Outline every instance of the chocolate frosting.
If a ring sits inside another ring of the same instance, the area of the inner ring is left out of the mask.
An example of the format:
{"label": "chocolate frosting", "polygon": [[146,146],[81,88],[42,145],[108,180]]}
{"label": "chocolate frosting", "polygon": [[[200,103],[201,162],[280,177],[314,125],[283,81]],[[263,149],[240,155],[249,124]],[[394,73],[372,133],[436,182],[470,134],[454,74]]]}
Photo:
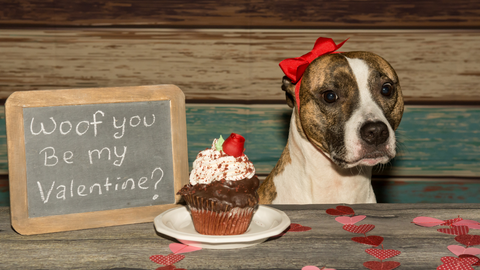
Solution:
{"label": "chocolate frosting", "polygon": [[242,208],[249,207],[257,207],[259,199],[257,192],[259,184],[259,179],[255,176],[251,177],[253,178],[234,181],[225,180],[215,181],[209,184],[198,184],[194,185],[188,184],[178,191],[177,195],[182,195],[190,207],[198,208],[217,212],[224,211],[228,211],[236,207]]}

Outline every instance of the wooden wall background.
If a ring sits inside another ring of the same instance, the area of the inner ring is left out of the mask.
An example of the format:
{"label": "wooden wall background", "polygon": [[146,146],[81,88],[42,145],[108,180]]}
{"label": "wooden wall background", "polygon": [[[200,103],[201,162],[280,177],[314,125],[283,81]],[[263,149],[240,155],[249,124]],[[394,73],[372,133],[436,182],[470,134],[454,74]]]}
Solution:
{"label": "wooden wall background", "polygon": [[[415,1],[356,1],[352,0],[332,1],[243,0],[233,1],[194,0],[146,1],[121,0],[101,1],[81,0],[61,1],[0,0],[0,100],[4,102],[13,91],[160,84],[176,84],[185,92],[187,100],[187,123],[190,161],[219,134],[240,133],[247,137],[247,154],[253,161],[260,175],[265,176],[274,166],[286,142],[290,112],[280,88],[282,73],[278,65],[282,59],[299,56],[309,51],[318,36],[331,37],[337,42],[350,38],[341,51],[372,51],[382,56],[392,64],[399,75],[406,103],[406,111],[398,132],[401,148],[399,155],[387,168],[377,172],[373,182],[380,202],[480,202],[480,89],[480,1]],[[3,111],[0,107],[0,205],[8,205],[8,171]]]}

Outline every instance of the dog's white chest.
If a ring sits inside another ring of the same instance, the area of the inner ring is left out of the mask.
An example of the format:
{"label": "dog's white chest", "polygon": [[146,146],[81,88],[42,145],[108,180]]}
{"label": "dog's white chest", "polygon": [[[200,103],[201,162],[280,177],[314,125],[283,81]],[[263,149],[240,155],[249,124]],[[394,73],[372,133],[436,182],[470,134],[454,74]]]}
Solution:
{"label": "dog's white chest", "polygon": [[341,169],[327,158],[324,154],[312,146],[310,142],[300,136],[297,131],[295,125],[295,118],[293,115],[292,119],[288,144],[291,162],[285,166],[284,170],[274,178],[277,195],[275,200],[273,200],[273,204],[301,204],[324,203],[375,203],[376,199],[371,184],[371,168],[367,167],[347,169]]}

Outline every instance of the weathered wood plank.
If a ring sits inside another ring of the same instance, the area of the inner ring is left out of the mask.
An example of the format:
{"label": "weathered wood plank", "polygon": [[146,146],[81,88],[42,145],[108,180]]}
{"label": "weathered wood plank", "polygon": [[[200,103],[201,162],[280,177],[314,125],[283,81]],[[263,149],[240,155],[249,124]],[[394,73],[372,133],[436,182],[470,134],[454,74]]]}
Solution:
{"label": "weathered wood plank", "polygon": [[[149,223],[24,237],[17,234],[10,227],[8,208],[0,208],[0,242],[3,248],[0,254],[1,268],[7,269],[154,269],[161,266],[150,261],[149,257],[153,255],[167,255],[171,253],[168,246],[173,240],[155,234],[154,227]],[[300,269],[304,266],[311,265],[339,269],[363,269],[362,265],[365,261],[376,260],[364,251],[371,246],[355,243],[350,239],[355,235],[342,229],[342,224],[335,221],[335,217],[327,214],[324,211],[337,205],[292,205],[277,207],[285,212],[293,222],[313,228],[305,232],[289,232],[282,237],[247,248],[231,250],[210,250],[206,249],[184,254],[186,258],[177,263],[175,267],[191,269]],[[446,247],[457,244],[453,236],[437,232],[437,227],[431,228],[421,227],[411,223],[414,218],[420,216],[428,216],[444,220],[459,217],[480,221],[479,204],[374,204],[372,205],[351,205],[357,215],[367,215],[361,224],[375,224],[375,229],[367,235],[376,235],[384,237],[383,245],[384,249],[395,249],[401,251],[400,255],[391,259],[401,263],[401,269],[409,269],[416,270],[433,269],[442,264],[439,258],[452,255]]]}
{"label": "weathered wood plank", "polygon": [[477,64],[480,60],[480,31],[400,31],[306,30],[268,30],[254,29],[250,30],[132,29],[65,29],[61,30],[1,30],[0,35],[0,99],[4,99],[14,91],[44,89],[55,89],[93,87],[112,87],[157,84],[175,84],[183,90],[188,100],[236,100],[255,101],[264,100],[278,102],[284,101],[284,92],[279,89],[283,74],[278,65],[281,60],[302,55],[311,49],[315,40],[320,36],[328,36],[339,42],[350,37],[349,41],[342,47],[343,51],[365,50],[374,52],[386,58],[393,66],[399,75],[406,102],[471,102],[480,101],[480,92],[477,88],[480,75]]}
{"label": "weathered wood plank", "polygon": [[297,28],[436,28],[480,28],[480,20],[478,16],[480,6],[479,2],[464,0],[454,1],[442,0],[433,2],[428,0],[412,1],[397,0],[384,2],[354,1],[313,1],[303,0],[294,2],[285,0],[242,0],[236,1],[186,0],[176,1],[118,0],[114,1],[100,0],[49,1],[15,0],[1,3],[0,23],[6,25],[44,25],[53,26],[66,25],[77,26],[116,25],[141,26],[148,25],[172,27],[248,27]]}

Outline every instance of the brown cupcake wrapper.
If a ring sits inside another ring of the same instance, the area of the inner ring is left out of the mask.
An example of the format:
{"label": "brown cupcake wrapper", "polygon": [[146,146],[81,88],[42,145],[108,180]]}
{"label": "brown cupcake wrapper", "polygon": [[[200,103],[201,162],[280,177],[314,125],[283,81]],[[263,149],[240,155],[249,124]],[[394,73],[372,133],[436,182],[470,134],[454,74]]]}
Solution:
{"label": "brown cupcake wrapper", "polygon": [[216,212],[208,210],[194,208],[190,207],[193,223],[195,228],[198,233],[206,235],[236,235],[245,233],[250,225],[255,209],[250,207],[246,208],[234,208],[227,212]]}
{"label": "brown cupcake wrapper", "polygon": [[192,220],[195,228],[198,233],[206,235],[236,235],[245,233],[248,228],[257,207],[251,207],[249,206],[242,208],[237,207],[233,208],[226,204],[209,200],[205,198],[190,195],[186,195],[184,198],[188,205],[192,216]]}

